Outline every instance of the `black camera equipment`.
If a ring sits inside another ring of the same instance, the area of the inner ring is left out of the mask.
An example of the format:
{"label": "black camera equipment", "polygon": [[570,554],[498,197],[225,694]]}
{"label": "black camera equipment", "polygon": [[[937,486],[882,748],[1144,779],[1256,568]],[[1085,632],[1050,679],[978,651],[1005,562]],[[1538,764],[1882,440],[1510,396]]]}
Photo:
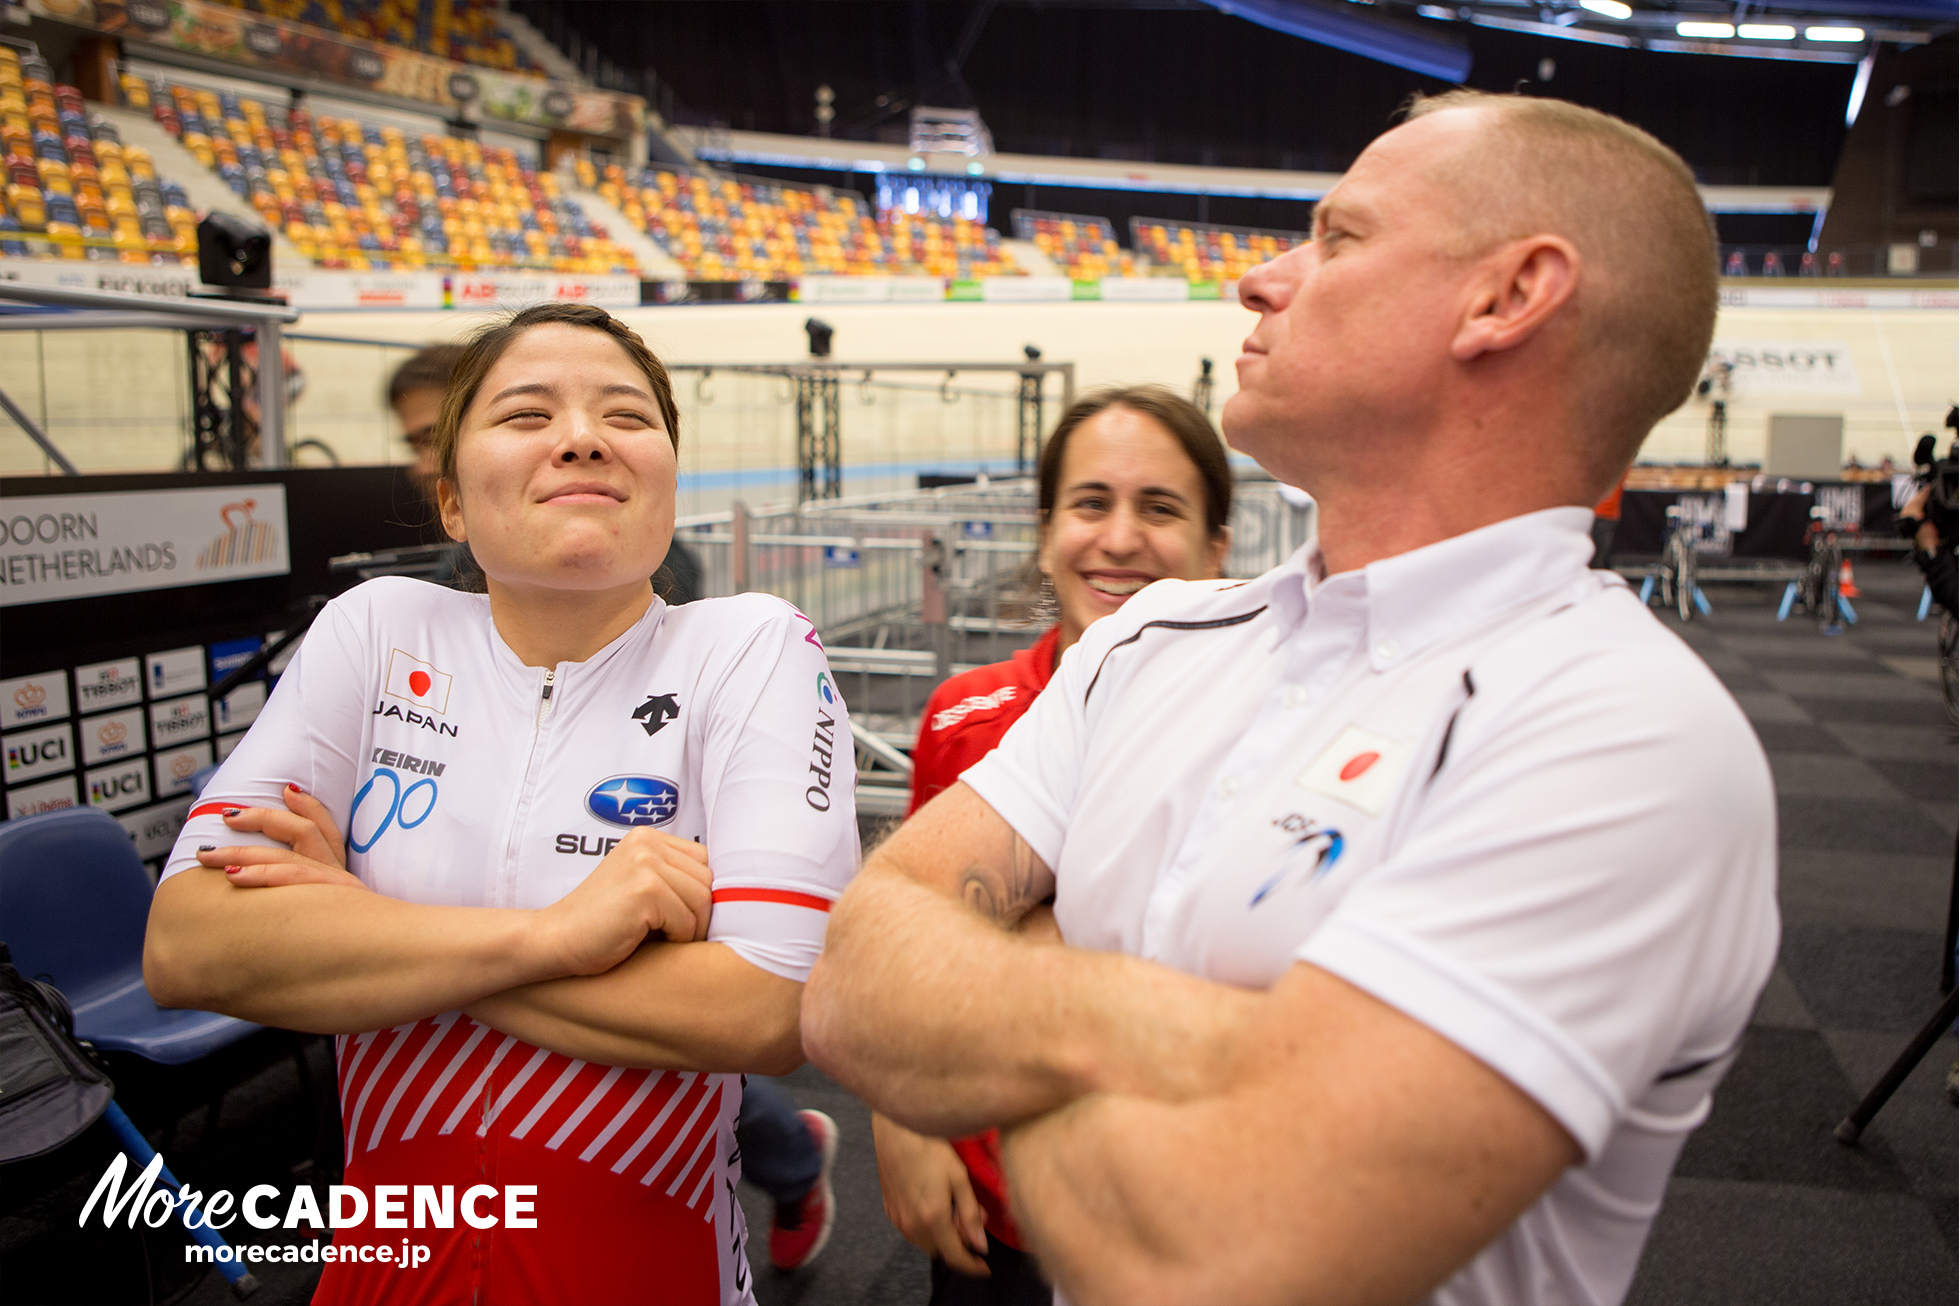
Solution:
{"label": "black camera equipment", "polygon": [[804,328],[808,336],[809,351],[811,358],[828,358],[831,353],[834,328],[821,320],[813,317],[806,320]]}
{"label": "black camera equipment", "polygon": [[263,227],[243,219],[222,213],[213,213],[198,221],[197,232],[200,279],[209,285],[231,289],[268,290],[272,283],[272,245],[270,233]]}
{"label": "black camera equipment", "polygon": [[[1937,437],[1930,432],[1920,437],[1913,455],[1915,492],[1919,489],[1931,489],[1924,508],[1924,521],[1936,527],[1943,545],[1951,544],[1960,533],[1960,439],[1951,445],[1944,459],[1937,457]],[[1907,517],[1899,520],[1899,532],[1909,540],[1917,532],[1917,524]],[[1948,425],[1955,425],[1955,411],[1949,410]]]}

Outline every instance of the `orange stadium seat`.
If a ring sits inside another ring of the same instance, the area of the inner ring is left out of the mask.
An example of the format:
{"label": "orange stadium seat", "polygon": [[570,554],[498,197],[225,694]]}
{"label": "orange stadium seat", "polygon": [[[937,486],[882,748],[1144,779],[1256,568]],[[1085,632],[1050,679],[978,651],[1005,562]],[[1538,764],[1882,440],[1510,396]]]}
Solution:
{"label": "orange stadium seat", "polygon": [[426,4],[411,0],[219,0],[224,3],[286,21],[305,24],[383,44],[412,49],[441,58],[504,71],[545,75],[507,35],[490,0],[439,0]]}
{"label": "orange stadium seat", "polygon": [[1108,276],[1134,276],[1136,266],[1134,256],[1119,247],[1111,223],[1103,217],[1015,210],[1014,221],[1017,237],[1031,242],[1076,281],[1096,281]]}
{"label": "orange stadium seat", "polygon": [[0,255],[171,264],[196,258],[196,219],[179,185],[157,177],[149,153],[135,146],[125,150],[113,125],[99,118],[91,121],[76,87],[54,84],[48,64],[36,57],[21,59],[13,50],[0,46],[0,145],[4,145],[5,187],[0,206]]}
{"label": "orange stadium seat", "polygon": [[154,118],[318,266],[359,270],[529,269],[588,274],[639,272],[630,253],[589,222],[552,173],[535,170],[511,150],[485,147],[476,142],[273,106],[245,97],[125,76],[123,89],[132,104],[147,103]]}
{"label": "orange stadium seat", "polygon": [[972,221],[898,214],[876,219],[857,195],[649,168],[635,178],[616,166],[608,168],[596,189],[697,280],[784,280],[807,275],[929,275],[963,280],[1019,274],[1019,270],[1001,249],[998,232]]}
{"label": "orange stadium seat", "polygon": [[1150,260],[1159,275],[1182,275],[1192,281],[1234,281],[1257,264],[1270,260],[1309,240],[1308,233],[1254,229],[1138,218],[1132,220],[1132,247]]}

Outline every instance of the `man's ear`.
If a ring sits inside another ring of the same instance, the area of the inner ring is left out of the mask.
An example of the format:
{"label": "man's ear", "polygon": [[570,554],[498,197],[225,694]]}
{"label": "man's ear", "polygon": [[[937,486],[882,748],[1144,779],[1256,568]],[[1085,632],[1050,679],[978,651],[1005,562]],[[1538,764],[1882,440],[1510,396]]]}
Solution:
{"label": "man's ear", "polygon": [[1579,253],[1569,240],[1548,233],[1514,241],[1485,259],[1483,278],[1473,281],[1474,293],[1450,345],[1453,358],[1465,363],[1483,354],[1509,350],[1529,339],[1566,304],[1577,288],[1581,265]]}
{"label": "man's ear", "polygon": [[466,542],[467,536],[458,493],[453,482],[447,478],[437,478],[436,490],[440,519],[445,531],[453,541],[460,543]]}

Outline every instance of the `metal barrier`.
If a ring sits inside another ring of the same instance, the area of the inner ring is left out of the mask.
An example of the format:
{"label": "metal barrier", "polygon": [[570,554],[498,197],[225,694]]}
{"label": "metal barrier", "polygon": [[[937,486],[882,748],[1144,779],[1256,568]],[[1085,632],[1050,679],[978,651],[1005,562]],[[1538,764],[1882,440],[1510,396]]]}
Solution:
{"label": "metal barrier", "polygon": [[[281,304],[206,298],[171,298],[0,281],[0,332],[7,332],[6,366],[0,368],[0,392],[9,391],[0,407],[37,447],[39,456],[10,469],[29,472],[41,458],[64,474],[76,475],[94,459],[76,460],[50,430],[46,345],[49,337],[81,342],[76,352],[108,367],[89,373],[82,384],[71,384],[72,402],[85,405],[103,430],[116,430],[128,415],[122,410],[102,407],[104,395],[122,399],[153,421],[159,382],[190,401],[196,416],[188,426],[169,422],[171,448],[195,429],[226,446],[232,459],[271,468],[285,464],[287,449],[284,421],[287,383],[280,344],[283,327],[297,320],[297,312]],[[201,333],[222,340],[230,388],[214,396],[211,369],[205,368],[199,394],[177,388],[184,376],[184,333],[190,333],[194,374]],[[112,332],[122,341],[139,332],[149,345],[163,347],[143,358],[157,374],[133,379],[119,369],[127,360],[104,360],[97,333]],[[239,356],[248,330],[260,357],[255,367],[242,370]],[[36,337],[30,378],[26,350],[12,342]],[[23,401],[21,381],[32,379],[36,399]]]}
{"label": "metal barrier", "polygon": [[[1036,639],[1054,615],[1038,611],[1033,559],[1039,541],[1034,480],[1024,478],[888,495],[810,502],[794,508],[752,511],[739,503],[732,511],[681,518],[675,535],[700,561],[706,597],[758,590],[786,598],[810,617],[824,639],[831,667],[860,727],[860,808],[891,815],[903,810],[904,778],[886,756],[864,746],[864,735],[898,749],[912,746],[925,700],[948,675],[1003,659]],[[1312,507],[1289,504],[1272,481],[1242,481],[1236,495],[1226,573],[1253,576],[1280,563],[1309,538],[1313,529]]]}

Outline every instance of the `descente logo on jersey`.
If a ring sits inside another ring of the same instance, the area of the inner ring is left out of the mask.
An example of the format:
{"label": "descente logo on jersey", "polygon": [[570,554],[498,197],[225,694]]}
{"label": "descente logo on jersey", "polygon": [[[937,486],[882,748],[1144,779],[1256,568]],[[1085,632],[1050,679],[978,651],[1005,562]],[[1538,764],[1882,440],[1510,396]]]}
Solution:
{"label": "descente logo on jersey", "polygon": [[807,770],[817,777],[817,782],[806,789],[806,803],[813,809],[821,812],[828,811],[831,805],[829,790],[831,779],[833,753],[835,749],[834,734],[835,719],[819,710],[812,750],[813,762]]}
{"label": "descente logo on jersey", "polygon": [[632,712],[632,719],[641,723],[643,729],[648,736],[653,736],[672,720],[678,717],[680,709],[675,694],[668,693],[659,695],[650,695],[647,700]]}
{"label": "descente logo on jersey", "polygon": [[459,737],[458,727],[446,722],[439,722],[413,709],[403,709],[393,704],[378,702],[372,714],[378,717],[399,719],[409,725],[432,731],[444,736]]}
{"label": "descente logo on jersey", "polygon": [[671,822],[678,813],[680,790],[674,782],[657,777],[627,775],[611,777],[598,783],[587,795],[586,808],[591,815],[610,824],[631,827],[657,827]]}

